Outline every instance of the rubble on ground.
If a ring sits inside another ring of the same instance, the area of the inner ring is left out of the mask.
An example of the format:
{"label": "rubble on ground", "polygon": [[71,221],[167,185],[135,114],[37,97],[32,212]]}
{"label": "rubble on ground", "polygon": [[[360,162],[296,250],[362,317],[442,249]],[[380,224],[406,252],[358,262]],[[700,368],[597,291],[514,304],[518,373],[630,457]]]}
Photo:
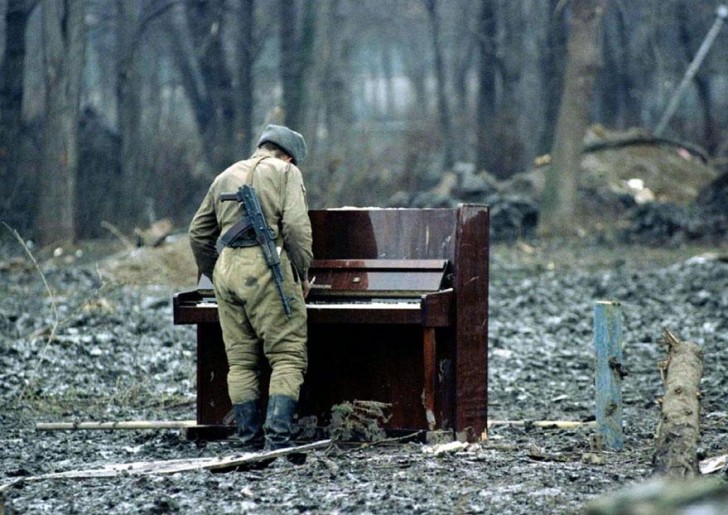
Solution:
{"label": "rubble on ground", "polygon": [[[704,162],[702,153],[688,145],[681,146],[675,142],[654,141],[638,129],[617,134],[595,125],[585,139],[587,150],[582,157],[577,210],[582,232],[596,237],[649,244],[675,244],[699,241],[707,242],[726,241],[728,222],[728,173],[722,174]],[[481,203],[491,206],[491,241],[510,241],[534,236],[538,218],[539,202],[550,167],[550,156],[539,156],[532,169],[501,181],[467,163],[457,163],[432,190],[410,194],[398,192],[389,199],[391,207],[453,207],[461,203]]]}

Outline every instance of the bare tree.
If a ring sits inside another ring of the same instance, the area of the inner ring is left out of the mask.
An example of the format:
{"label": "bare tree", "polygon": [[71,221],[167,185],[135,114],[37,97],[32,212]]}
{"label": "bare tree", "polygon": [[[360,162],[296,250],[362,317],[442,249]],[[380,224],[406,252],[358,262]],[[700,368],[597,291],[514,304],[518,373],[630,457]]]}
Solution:
{"label": "bare tree", "polygon": [[37,238],[44,243],[76,240],[75,214],[76,181],[78,158],[78,122],[86,37],[85,12],[85,0],[42,0],[44,72],[46,91],[45,101],[46,113],[43,129],[43,141],[41,153],[40,192],[37,209],[36,228]]}
{"label": "bare tree", "polygon": [[477,56],[479,37],[479,17],[474,15],[470,0],[460,0],[455,6],[457,12],[453,13],[452,20],[454,27],[450,27],[449,32],[450,48],[452,65],[453,103],[454,125],[461,130],[467,126],[472,119],[471,110],[472,104],[470,96],[470,78],[477,61]]}
{"label": "bare tree", "polygon": [[[396,190],[412,193],[434,186],[438,165],[475,156],[478,168],[505,177],[524,168],[536,154],[553,151],[553,176],[572,165],[589,107],[598,121],[619,128],[632,125],[652,126],[713,17],[714,3],[677,0],[638,2],[590,0],[589,5],[605,5],[605,68],[596,80],[599,96],[590,104],[582,92],[594,79],[588,67],[572,56],[569,88],[563,86],[569,21],[575,29],[583,0],[264,0],[87,0],[89,66],[84,69],[84,111],[80,158],[90,162],[75,179],[89,204],[76,212],[76,232],[92,226],[100,216],[117,216],[122,227],[140,223],[148,195],[159,212],[186,222],[188,199],[196,198],[207,177],[249,150],[260,127],[267,120],[290,124],[305,134],[312,150],[306,168],[312,203],[385,203]],[[0,216],[34,225],[34,210],[46,224],[60,224],[59,207],[72,198],[73,178],[60,180],[61,168],[19,150],[18,133],[25,128],[25,149],[40,141],[43,130],[26,130],[48,116],[47,140],[63,133],[53,126],[59,98],[67,98],[67,91],[52,83],[46,111],[45,94],[40,47],[40,16],[27,17],[35,0],[0,0],[0,47],[6,47],[0,73]],[[728,116],[724,76],[728,71],[728,46],[715,44],[670,130],[720,152]],[[557,204],[573,194],[568,179],[549,186]],[[50,44],[48,62],[80,55]],[[179,184],[174,205],[165,201],[160,185]],[[112,177],[119,209],[113,210],[104,194]],[[53,206],[42,219],[36,205],[39,199]],[[67,20],[70,0],[55,0]],[[60,149],[64,166],[76,157]],[[43,165],[44,194],[35,172]],[[585,80],[577,88],[572,77],[579,72]],[[19,156],[27,156],[19,166],[11,164]],[[62,193],[46,193],[66,184]],[[123,163],[105,161],[109,154]],[[544,219],[549,210],[544,197]]]}
{"label": "bare tree", "polygon": [[24,123],[22,117],[22,109],[24,94],[24,71],[26,52],[26,30],[31,13],[37,4],[37,0],[10,0],[5,15],[5,51],[0,67],[0,189],[4,192],[0,198],[0,212],[10,213],[15,211],[17,196],[23,188],[26,178],[19,176],[21,140],[24,130]]}
{"label": "bare tree", "polygon": [[296,3],[289,0],[279,0],[279,42],[280,54],[279,65],[283,99],[284,120],[286,125],[296,130],[304,130],[304,124],[307,117],[306,109],[309,103],[312,78],[317,20],[320,2],[303,2],[299,8]]}
{"label": "bare tree", "polygon": [[179,71],[182,85],[191,104],[193,115],[203,142],[203,149],[208,164],[214,171],[223,168],[240,155],[235,136],[236,110],[233,98],[232,77],[233,73],[226,55],[222,29],[227,13],[225,0],[191,1],[183,4],[173,2],[171,23],[169,27],[172,44],[173,59]]}
{"label": "bare tree", "polygon": [[550,17],[548,21],[545,46],[542,59],[542,72],[543,88],[547,91],[544,96],[545,104],[543,108],[544,127],[540,135],[538,148],[540,153],[546,153],[552,148],[556,122],[558,115],[563,85],[564,71],[564,64],[566,52],[566,36],[568,32],[564,22],[565,18],[560,7],[563,0],[548,0]]}
{"label": "bare tree", "polygon": [[490,147],[489,142],[492,136],[491,127],[496,107],[496,88],[497,48],[496,35],[497,25],[495,5],[495,0],[481,0],[481,8],[479,20],[478,45],[480,57],[478,79],[479,87],[478,91],[477,112],[476,167],[480,170],[486,170],[490,164],[489,153]]}
{"label": "bare tree", "polygon": [[239,90],[236,96],[238,100],[239,112],[237,127],[238,140],[244,153],[251,147],[254,138],[253,121],[254,111],[253,107],[254,81],[253,67],[257,53],[255,37],[255,0],[239,0],[240,35],[239,44]]}
{"label": "bare tree", "polygon": [[339,9],[341,0],[328,0],[322,12],[322,42],[325,48],[324,55],[326,56],[322,81],[324,117],[326,132],[328,136],[324,155],[325,173],[320,174],[321,203],[325,206],[336,206],[341,199],[341,193],[348,181],[343,175],[350,171],[350,148],[347,144],[351,131],[352,125],[349,63],[351,47],[349,32],[342,29],[346,22]]}
{"label": "bare tree", "polygon": [[500,94],[497,105],[497,112],[493,123],[491,148],[496,151],[496,159],[491,159],[490,171],[498,178],[507,178],[522,170],[527,161],[524,150],[520,125],[524,117],[521,113],[528,102],[522,90],[523,73],[527,52],[527,47],[523,35],[527,10],[521,2],[502,2],[499,7],[499,20],[500,32],[499,36],[498,69],[501,80]]}
{"label": "bare tree", "polygon": [[[703,142],[709,152],[713,153],[717,148],[720,137],[716,122],[713,116],[714,109],[712,100],[713,94],[710,73],[706,73],[704,69],[698,68],[693,78],[703,117]],[[678,30],[679,38],[687,63],[691,62],[697,52],[704,37],[702,34],[697,34],[695,29],[688,25],[689,11],[693,6],[683,1],[678,1],[676,7],[676,18],[678,22]]]}
{"label": "bare tree", "polygon": [[452,129],[450,112],[446,90],[446,72],[443,51],[444,43],[442,39],[441,21],[438,9],[438,0],[423,0],[430,20],[432,35],[432,43],[433,47],[435,83],[440,126],[443,140],[443,167],[447,169],[451,168],[454,163],[454,141]]}
{"label": "bare tree", "polygon": [[635,124],[638,119],[639,107],[635,101],[634,91],[636,86],[635,79],[630,72],[633,60],[630,49],[630,38],[634,28],[639,20],[632,20],[626,6],[621,2],[613,2],[606,7],[604,26],[604,40],[603,47],[604,65],[598,81],[599,103],[602,123],[612,128],[623,129]]}
{"label": "bare tree", "polygon": [[279,0],[279,39],[280,55],[279,64],[282,89],[284,116],[285,124],[300,131],[300,123],[298,109],[300,105],[300,74],[301,68],[299,58],[300,47],[297,26],[298,15],[296,3],[289,0]]}
{"label": "bare tree", "polygon": [[117,96],[118,125],[121,147],[122,196],[124,200],[119,206],[125,219],[132,223],[139,222],[143,204],[141,196],[143,191],[141,187],[143,183],[140,157],[141,151],[141,129],[140,124],[142,103],[141,98],[141,81],[139,67],[139,46],[142,35],[140,28],[141,22],[138,1],[116,0],[116,16]]}
{"label": "bare tree", "polygon": [[599,70],[601,49],[601,22],[604,0],[573,0],[571,4],[572,9],[567,48],[567,60],[563,93],[560,106],[550,170],[547,174],[539,216],[538,231],[541,236],[565,236],[574,235],[578,228],[576,224],[577,180],[580,167],[583,139],[589,124],[591,101],[593,96],[595,80]]}

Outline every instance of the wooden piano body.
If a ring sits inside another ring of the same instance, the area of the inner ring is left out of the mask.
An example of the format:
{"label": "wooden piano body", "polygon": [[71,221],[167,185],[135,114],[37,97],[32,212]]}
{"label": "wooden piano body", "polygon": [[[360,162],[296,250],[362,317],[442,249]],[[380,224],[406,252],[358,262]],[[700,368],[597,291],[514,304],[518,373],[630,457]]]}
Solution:
{"label": "wooden piano body", "polygon": [[[315,415],[321,425],[327,425],[332,406],[345,401],[378,401],[391,404],[388,430],[447,430],[465,434],[470,440],[480,437],[487,425],[488,240],[489,214],[487,206],[464,205],[454,209],[338,209],[310,211],[315,257],[309,275],[316,278],[307,302],[309,366],[299,402],[299,416]],[[220,427],[230,408],[226,382],[227,365],[214,299],[205,298],[197,290],[174,295],[174,323],[197,324],[197,421],[201,428]]]}

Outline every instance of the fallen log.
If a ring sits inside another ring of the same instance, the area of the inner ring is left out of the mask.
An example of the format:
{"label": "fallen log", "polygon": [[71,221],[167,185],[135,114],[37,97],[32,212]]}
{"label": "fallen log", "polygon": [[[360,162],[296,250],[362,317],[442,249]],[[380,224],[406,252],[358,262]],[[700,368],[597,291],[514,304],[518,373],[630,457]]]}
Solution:
{"label": "fallen log", "polygon": [[659,364],[665,387],[665,393],[662,403],[661,416],[657,431],[657,441],[653,461],[655,472],[659,475],[675,478],[684,478],[693,477],[699,474],[697,451],[700,435],[699,417],[700,413],[700,396],[699,385],[703,370],[703,349],[698,345],[691,342],[680,341],[674,334],[666,330],[663,342],[668,345],[668,357]]}

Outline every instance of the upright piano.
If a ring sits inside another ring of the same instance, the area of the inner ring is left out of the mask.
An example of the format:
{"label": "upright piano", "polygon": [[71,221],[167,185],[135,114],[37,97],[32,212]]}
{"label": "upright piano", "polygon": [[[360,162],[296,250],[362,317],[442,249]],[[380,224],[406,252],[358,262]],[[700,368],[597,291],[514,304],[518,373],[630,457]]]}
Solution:
{"label": "upright piano", "polygon": [[[307,302],[309,365],[299,403],[299,417],[314,415],[323,426],[329,421],[332,407],[346,401],[376,401],[390,404],[390,416],[384,428],[391,431],[444,431],[473,440],[480,438],[487,426],[488,241],[489,211],[487,206],[467,204],[454,209],[330,209],[309,211],[313,233],[314,260],[308,274],[313,283]],[[201,430],[223,429],[225,416],[231,408],[226,385],[227,365],[214,296],[204,287],[174,295],[174,324],[197,324],[197,422]]]}

